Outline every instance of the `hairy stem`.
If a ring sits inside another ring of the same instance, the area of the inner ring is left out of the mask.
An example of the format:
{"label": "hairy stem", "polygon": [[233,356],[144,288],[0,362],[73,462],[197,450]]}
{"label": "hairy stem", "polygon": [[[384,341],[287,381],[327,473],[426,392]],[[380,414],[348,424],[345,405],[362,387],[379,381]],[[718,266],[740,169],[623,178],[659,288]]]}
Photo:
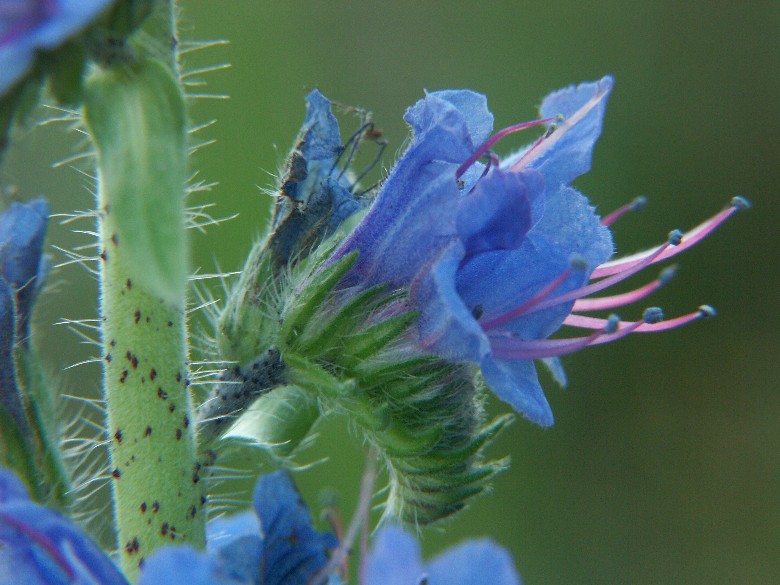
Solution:
{"label": "hairy stem", "polygon": [[200,482],[187,363],[188,354],[185,312],[186,263],[185,226],[183,202],[186,173],[186,121],[182,95],[170,69],[159,61],[143,60],[136,63],[100,70],[89,80],[85,97],[85,118],[97,149],[99,189],[98,214],[102,263],[100,275],[104,357],[104,392],[107,405],[114,504],[122,567],[129,579],[134,580],[145,557],[162,545],[184,541],[198,548],[205,546],[204,485]]}

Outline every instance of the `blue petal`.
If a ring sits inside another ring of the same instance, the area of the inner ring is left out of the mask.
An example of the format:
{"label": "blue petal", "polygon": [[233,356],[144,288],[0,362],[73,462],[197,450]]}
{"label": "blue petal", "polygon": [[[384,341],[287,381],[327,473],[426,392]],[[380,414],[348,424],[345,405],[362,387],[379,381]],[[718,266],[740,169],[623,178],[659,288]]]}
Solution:
{"label": "blue petal", "polygon": [[[344,283],[368,286],[381,282],[394,286],[407,286],[415,274],[456,237],[455,220],[458,200],[461,196],[455,177],[456,168],[475,150],[469,126],[481,127],[473,119],[469,120],[450,100],[453,96],[442,99],[435,94],[430,94],[407,111],[405,118],[413,127],[415,134],[410,146],[395,166],[368,213],[357,228],[345,241],[331,259],[335,260],[353,250],[360,250],[360,257]],[[473,118],[471,108],[467,114]]]}
{"label": "blue petal", "polygon": [[296,489],[289,475],[284,471],[264,476],[258,481],[253,498],[255,510],[259,519],[263,541],[262,578],[260,582],[264,585],[305,585],[316,572],[323,568],[327,561],[326,550],[334,547],[338,543],[329,535],[322,535],[313,528],[309,511]]}
{"label": "blue petal", "polygon": [[468,541],[446,551],[429,563],[429,585],[482,585],[486,583],[493,585],[520,585],[521,581],[516,571],[512,558],[506,550],[488,539],[481,539]]}
{"label": "blue petal", "polygon": [[0,541],[2,545],[2,562],[14,562],[13,571],[16,575],[29,576],[28,583],[44,583],[51,585],[77,583],[94,583],[98,585],[127,585],[127,581],[101,549],[73,523],[56,513],[27,499],[18,482],[8,477],[7,471],[0,475]]}
{"label": "blue petal", "polygon": [[365,585],[417,585],[425,573],[418,544],[415,538],[400,528],[393,526],[389,526],[380,530],[375,538],[373,546],[366,559],[365,566]]}
{"label": "blue petal", "polygon": [[257,577],[247,580],[237,579],[225,573],[220,563],[205,553],[201,553],[189,546],[170,546],[156,551],[146,559],[137,585],[254,585],[258,583]]}
{"label": "blue petal", "polygon": [[488,108],[486,96],[470,90],[444,90],[432,92],[427,95],[447,101],[458,109],[466,120],[472,146],[478,147],[489,138],[493,130],[494,118]]}
{"label": "blue petal", "polygon": [[[495,169],[477,183],[473,191],[460,202],[457,218],[458,233],[468,256],[491,250],[517,248],[522,244],[531,225],[531,198],[536,196],[538,192],[544,190],[539,175],[526,176],[519,174],[505,172]],[[531,184],[526,184],[526,179],[530,180]]]}
{"label": "blue petal", "polygon": [[260,574],[263,549],[263,545],[258,518],[252,510],[229,517],[223,517],[210,521],[207,527],[207,549],[219,566],[221,573],[241,582],[253,583]]}
{"label": "blue petal", "polygon": [[17,501],[29,501],[29,496],[23,482],[12,472],[4,468],[0,468],[0,506],[6,503]]}
{"label": "blue petal", "polygon": [[[532,297],[568,268],[571,256],[577,254],[585,257],[591,269],[604,262],[611,256],[613,247],[610,231],[601,225],[587,199],[574,189],[566,187],[548,194],[543,217],[528,233],[526,240],[519,249],[488,252],[474,257],[460,269],[457,275],[457,290],[467,306],[482,305],[486,317],[507,311]],[[503,328],[529,339],[546,338],[558,329],[571,310],[572,302],[522,316]],[[562,293],[580,286],[587,280],[589,272],[572,274],[556,293]]]}
{"label": "blue petal", "polygon": [[37,50],[55,48],[71,37],[77,34],[111,4],[113,0],[59,0],[51,3],[43,11],[39,6],[41,2],[23,1],[15,3],[20,7],[17,15],[0,19],[0,95],[4,94],[29,68],[32,64]]}
{"label": "blue petal", "polygon": [[580,120],[569,128],[565,121],[549,140],[557,140],[549,150],[529,166],[538,170],[544,175],[547,185],[552,186],[558,184],[565,185],[571,183],[574,179],[590,170],[594,144],[600,135],[607,99],[614,82],[612,76],[606,76],[597,82],[585,83],[560,90],[549,95],[543,102],[541,110],[542,117],[553,117],[561,113],[568,121],[583,106],[593,104],[593,108]]}
{"label": "blue petal", "polygon": [[477,363],[490,351],[490,344],[473,315],[476,306],[467,306],[455,289],[455,276],[465,253],[462,244],[456,241],[429,264],[427,268],[420,273],[412,284],[410,292],[410,299],[414,307],[420,311],[420,316],[417,322],[420,349],[433,352],[445,359],[456,361],[469,361]]}
{"label": "blue petal", "polygon": [[307,109],[306,116],[303,126],[301,152],[308,161],[326,159],[332,162],[342,151],[341,139],[338,121],[332,112],[330,100],[323,95],[319,90],[315,89],[306,96]]}
{"label": "blue petal", "polygon": [[33,302],[41,288],[45,273],[46,262],[42,258],[42,253],[46,230],[49,209],[46,200],[39,198],[26,203],[12,203],[0,216],[0,277],[6,281],[15,292],[17,320],[17,335],[19,340],[26,340],[28,333],[28,324]]}
{"label": "blue petal", "polygon": [[535,367],[532,361],[520,361],[498,360],[488,355],[481,363],[481,369],[484,380],[499,398],[513,407],[515,411],[524,414],[529,420],[542,426],[551,426],[554,421],[553,415],[537,377]]}

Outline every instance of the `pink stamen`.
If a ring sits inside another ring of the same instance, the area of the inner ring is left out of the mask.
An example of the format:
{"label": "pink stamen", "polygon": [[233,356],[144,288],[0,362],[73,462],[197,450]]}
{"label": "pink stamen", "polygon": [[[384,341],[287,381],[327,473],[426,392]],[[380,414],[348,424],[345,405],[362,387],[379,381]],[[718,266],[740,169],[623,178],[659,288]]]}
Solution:
{"label": "pink stamen", "polygon": [[[510,169],[513,172],[518,172],[537,159],[554,145],[572,128],[578,123],[594,108],[606,97],[611,86],[609,83],[607,88],[601,89],[599,86],[599,91],[576,112],[562,123],[554,133],[546,140],[538,142],[539,148],[535,145],[524,154]],[[533,156],[530,156],[533,150]]]}
{"label": "pink stamen", "polygon": [[517,124],[501,130],[489,138],[461,165],[456,172],[456,179],[460,179],[467,170],[473,164],[496,143],[505,136],[532,127],[542,125],[557,119],[554,117]]}
{"label": "pink stamen", "polygon": [[574,304],[572,311],[579,312],[584,312],[606,310],[634,303],[645,298],[653,293],[666,284],[674,275],[676,271],[676,266],[671,266],[663,271],[657,279],[637,289],[626,293],[597,298],[585,299],[578,299]]}
{"label": "pink stamen", "polygon": [[[533,152],[549,137],[550,133],[549,132],[537,139],[522,155],[518,161],[510,168],[510,172],[519,172],[525,165],[523,164],[526,159],[530,157],[531,153]],[[551,131],[557,130],[557,126],[551,126]]]}
{"label": "pink stamen", "polygon": [[646,205],[647,201],[646,197],[642,196],[639,196],[629,203],[620,207],[601,219],[600,224],[606,226],[610,226],[623,216],[630,212],[640,211]]}
{"label": "pink stamen", "polygon": [[749,207],[749,203],[741,197],[735,197],[730,206],[694,228],[684,235],[681,244],[673,248],[664,250],[659,254],[659,248],[650,250],[604,263],[595,269],[591,275],[591,279],[600,278],[616,274],[629,269],[635,264],[644,263],[648,257],[653,257],[652,264],[669,258],[693,246],[710,234],[737,211]]}
{"label": "pink stamen", "polygon": [[[624,335],[626,330],[630,327],[633,333],[650,333],[664,331],[679,327],[704,317],[711,317],[715,315],[715,310],[707,305],[702,305],[697,311],[673,319],[650,322],[643,321],[631,322],[620,321],[618,331],[612,334],[604,335],[593,341],[592,346],[612,341]],[[564,325],[580,328],[602,330],[607,326],[608,320],[604,319],[571,314],[564,321]]]}
{"label": "pink stamen", "polygon": [[598,331],[590,335],[578,338],[529,340],[510,337],[497,337],[491,336],[490,341],[493,354],[497,359],[520,360],[534,360],[560,356],[576,352],[590,345],[600,336],[604,335],[604,331]]}

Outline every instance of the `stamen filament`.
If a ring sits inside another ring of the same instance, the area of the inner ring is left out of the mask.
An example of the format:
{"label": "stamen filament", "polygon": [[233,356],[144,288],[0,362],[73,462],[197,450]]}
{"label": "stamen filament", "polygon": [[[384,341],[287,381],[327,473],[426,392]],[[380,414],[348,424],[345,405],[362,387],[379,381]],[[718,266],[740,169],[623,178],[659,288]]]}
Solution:
{"label": "stamen filament", "polygon": [[552,117],[518,124],[511,126],[499,131],[484,142],[458,169],[455,176],[459,180],[472,164],[473,164],[496,143],[505,136],[528,128],[545,124],[556,120],[556,117]]}
{"label": "stamen filament", "polygon": [[[628,327],[632,327],[632,332],[639,333],[651,333],[664,331],[679,327],[704,317],[711,317],[715,315],[715,310],[707,305],[703,305],[696,311],[676,318],[654,322],[641,321],[637,322],[631,322],[619,321],[619,330],[610,336],[604,335],[593,341],[592,346],[615,340],[614,336],[623,333]],[[579,315],[571,314],[564,320],[564,324],[573,327],[598,330],[603,330],[609,320]]]}
{"label": "stamen filament", "polygon": [[634,303],[645,298],[653,293],[666,284],[674,275],[676,271],[676,266],[670,266],[661,273],[657,279],[641,287],[629,292],[620,294],[596,298],[584,299],[579,299],[575,301],[572,311],[579,312],[584,312],[606,310]]}
{"label": "stamen filament", "polygon": [[517,338],[497,337],[490,336],[491,348],[495,357],[499,359],[520,360],[531,360],[562,356],[576,352],[590,345],[599,337],[605,334],[603,330],[599,330],[590,335],[577,338],[556,339],[526,340]]}
{"label": "stamen filament", "polygon": [[[652,263],[658,262],[669,258],[693,246],[710,234],[726,220],[739,210],[750,205],[741,198],[735,198],[730,206],[697,226],[684,235],[681,244],[672,249],[668,249],[655,256]],[[658,249],[653,249],[629,256],[606,262],[595,269],[591,275],[591,279],[609,276],[630,268],[633,264],[642,262],[648,257],[658,253]]]}
{"label": "stamen filament", "polygon": [[623,216],[630,212],[641,211],[645,206],[647,202],[647,198],[643,196],[638,196],[631,202],[620,207],[601,219],[600,224],[606,226],[610,226]]}
{"label": "stamen filament", "polygon": [[480,325],[484,331],[489,331],[505,324],[513,320],[519,316],[527,312],[547,297],[564,283],[572,273],[572,269],[568,268],[549,283],[535,295],[523,303],[512,309],[494,317],[482,319]]}

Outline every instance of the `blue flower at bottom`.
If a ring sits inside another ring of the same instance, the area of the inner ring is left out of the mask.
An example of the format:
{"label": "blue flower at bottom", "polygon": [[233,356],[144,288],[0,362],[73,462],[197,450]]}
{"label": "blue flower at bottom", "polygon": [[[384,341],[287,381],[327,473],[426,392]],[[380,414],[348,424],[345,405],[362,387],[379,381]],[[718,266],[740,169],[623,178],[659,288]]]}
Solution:
{"label": "blue flower at bottom", "polygon": [[127,581],[105,553],[73,523],[59,514],[31,501],[21,481],[10,471],[0,468],[0,584],[19,585],[127,585]]}
{"label": "blue flower at bottom", "polygon": [[319,533],[313,528],[309,512],[287,472],[278,472],[260,478],[254,492],[254,511],[214,520],[209,523],[207,535],[207,552],[201,553],[188,546],[163,548],[151,555],[144,564],[139,585],[163,584],[170,585],[304,585],[327,563],[326,552],[339,544],[333,535]]}
{"label": "blue flower at bottom", "polygon": [[520,585],[521,581],[516,571],[512,560],[507,551],[488,539],[469,540],[446,551],[426,564],[422,560],[418,544],[414,537],[397,527],[391,526],[381,530],[375,540],[374,546],[367,558],[365,569],[365,585],[461,585]]}
{"label": "blue flower at bottom", "polygon": [[111,4],[112,0],[1,0],[0,5],[0,95],[4,94],[9,88],[25,74],[32,65],[37,51],[54,49],[79,32]]}

